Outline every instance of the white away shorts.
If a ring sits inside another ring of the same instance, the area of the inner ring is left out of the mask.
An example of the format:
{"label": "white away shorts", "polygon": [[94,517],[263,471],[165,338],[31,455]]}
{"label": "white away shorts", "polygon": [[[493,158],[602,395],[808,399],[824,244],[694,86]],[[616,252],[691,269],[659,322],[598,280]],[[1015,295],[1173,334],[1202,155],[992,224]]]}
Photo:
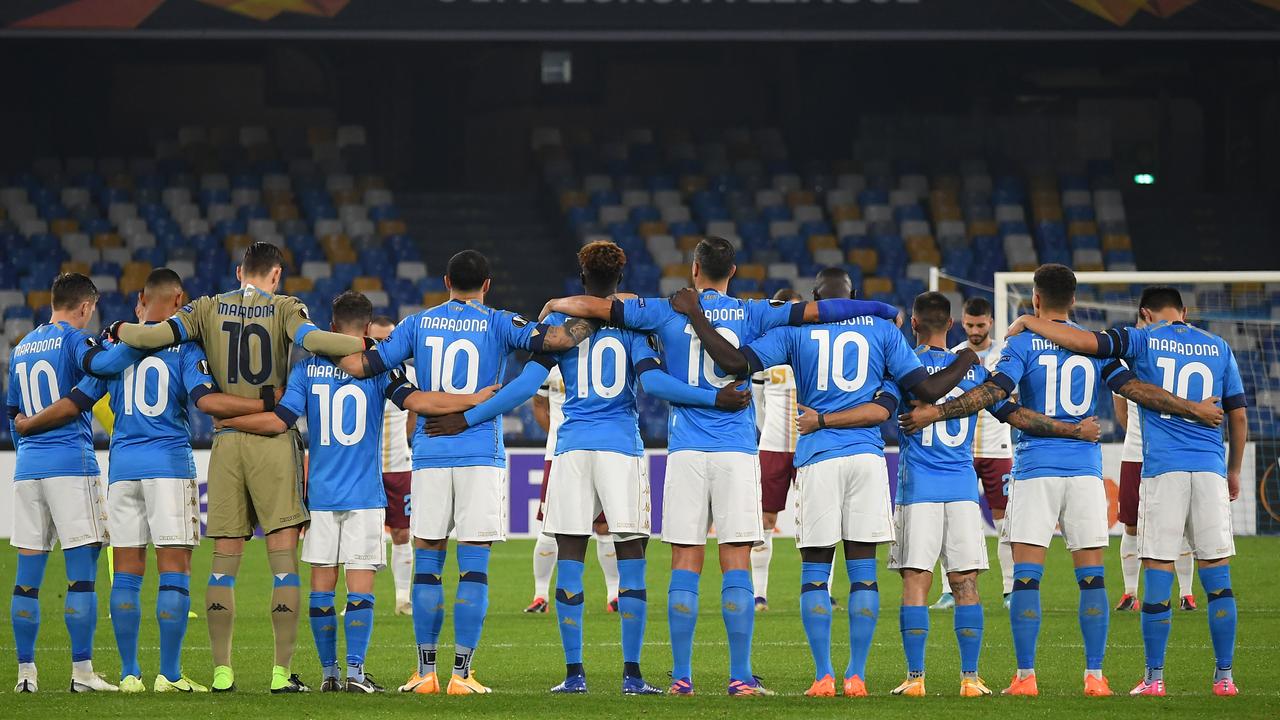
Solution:
{"label": "white away shorts", "polygon": [[882,543],[893,541],[893,511],[884,456],[867,453],[828,459],[798,468],[796,480],[796,517],[797,547],[831,547],[843,540],[867,543]]}
{"label": "white away shorts", "polygon": [[923,502],[897,506],[895,513],[895,540],[890,550],[889,569],[913,569],[931,571],[940,559],[944,572],[985,571],[988,567],[988,554],[985,540],[984,521],[978,503],[967,501],[952,502]]}
{"label": "white away shorts", "polygon": [[148,545],[193,547],[199,543],[199,496],[197,482],[194,478],[157,478],[129,481],[118,481],[109,485],[107,494],[108,524],[111,545],[119,547],[144,547]]}
{"label": "white away shorts", "polygon": [[301,560],[311,565],[330,566],[343,565],[348,570],[378,570],[385,566],[385,545],[383,538],[385,508],[373,508],[342,511],[311,511],[311,521],[303,540]]}
{"label": "white away shorts", "polygon": [[64,549],[105,542],[107,538],[106,509],[99,477],[95,476],[66,476],[14,481],[13,490],[13,532],[10,545],[18,548],[48,552],[53,549],[55,541]]}
{"label": "white away shorts", "polygon": [[412,512],[410,518],[410,526],[413,537],[426,540],[439,540],[449,537],[451,531],[455,531],[457,540],[467,542],[492,542],[506,540],[507,489],[505,468],[490,466],[467,466],[454,468],[429,468],[413,470],[412,479]]}
{"label": "white away shorts", "polygon": [[594,533],[592,527],[594,519],[603,511],[612,536],[621,541],[649,536],[651,508],[647,458],[613,452],[585,450],[575,450],[556,455],[552,463],[547,490],[542,533],[552,535],[558,534],[588,536]]}
{"label": "white away shorts", "polygon": [[1024,480],[1016,478],[1010,485],[1003,538],[1009,542],[1048,547],[1054,534],[1055,527],[1059,527],[1069,551],[1106,547],[1109,543],[1108,501],[1103,480],[1095,476],[1074,476],[1070,477],[1042,477]]}
{"label": "white away shorts", "polygon": [[[718,541],[724,543],[758,543],[763,541],[763,525],[759,460],[757,455],[737,452],[713,452],[682,450],[669,454],[664,488],[662,540],[672,544],[704,546],[713,523]],[[611,526],[613,518],[606,516]]]}
{"label": "white away shorts", "polygon": [[1140,557],[1169,562],[1175,561],[1183,549],[1185,538],[1197,560],[1215,560],[1233,556],[1235,551],[1230,504],[1226,477],[1210,472],[1170,472],[1153,477],[1142,477],[1138,515]]}

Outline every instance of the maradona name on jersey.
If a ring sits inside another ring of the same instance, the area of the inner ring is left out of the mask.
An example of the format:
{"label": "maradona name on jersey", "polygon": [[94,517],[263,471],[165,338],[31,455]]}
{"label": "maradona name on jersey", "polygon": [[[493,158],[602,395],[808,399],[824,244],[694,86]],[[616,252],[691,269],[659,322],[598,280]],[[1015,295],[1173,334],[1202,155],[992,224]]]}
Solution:
{"label": "maradona name on jersey", "polygon": [[63,340],[64,336],[60,335],[55,337],[36,340],[19,344],[13,349],[13,356],[16,357],[31,353],[37,353],[60,349],[63,344]]}
{"label": "maradona name on jersey", "polygon": [[1209,356],[1216,357],[1220,356],[1220,350],[1218,344],[1206,343],[1185,343],[1170,339],[1153,337],[1148,336],[1148,349],[1155,351],[1179,354],[1187,356]]}
{"label": "maradona name on jersey", "polygon": [[1040,337],[1034,337],[1032,340],[1032,351],[1045,351],[1043,350],[1055,351],[1062,350],[1059,346],[1051,341]]}
{"label": "maradona name on jersey", "polygon": [[722,308],[704,308],[704,314],[710,322],[717,322],[744,321],[746,318],[746,313],[744,309],[740,307],[726,307]]}
{"label": "maradona name on jersey", "polygon": [[333,378],[342,381],[351,379],[351,376],[341,369],[330,364],[306,364],[306,373],[309,378]]}
{"label": "maradona name on jersey", "polygon": [[471,332],[482,333],[488,331],[488,318],[456,318],[433,316],[421,316],[419,327],[425,329],[442,330],[456,332]]}
{"label": "maradona name on jersey", "polygon": [[221,315],[226,315],[248,319],[255,319],[269,317],[274,317],[276,310],[275,304],[257,305],[242,305],[219,301],[218,304],[218,313]]}

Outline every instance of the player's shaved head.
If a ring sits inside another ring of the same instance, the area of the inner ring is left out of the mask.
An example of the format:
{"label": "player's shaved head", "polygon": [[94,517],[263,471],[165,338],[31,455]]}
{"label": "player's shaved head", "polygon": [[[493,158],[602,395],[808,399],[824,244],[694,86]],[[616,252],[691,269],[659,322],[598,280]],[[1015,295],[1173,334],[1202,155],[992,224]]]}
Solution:
{"label": "player's shaved head", "polygon": [[802,296],[798,292],[791,288],[781,288],[773,295],[773,300],[784,302],[794,302],[802,300]]}
{"label": "player's shaved head", "polygon": [[1048,263],[1040,266],[1034,273],[1034,284],[1035,292],[1039,295],[1041,307],[1046,310],[1064,312],[1070,309],[1073,303],[1077,285],[1076,278],[1073,271],[1064,265],[1053,263]]}
{"label": "player's shaved head", "polygon": [[1138,308],[1155,312],[1167,309],[1181,310],[1185,309],[1180,291],[1172,286],[1149,286],[1143,290]]}
{"label": "player's shaved head", "polygon": [[735,268],[734,260],[736,255],[736,251],[732,243],[725,238],[714,236],[706,236],[696,245],[694,253],[694,260],[698,264],[700,275],[709,281],[716,282],[723,281],[731,277]]}
{"label": "player's shaved head", "polygon": [[815,300],[830,299],[852,299],[854,294],[852,281],[847,271],[839,267],[828,267],[819,271],[816,277],[813,293]]}
{"label": "player's shaved head", "polygon": [[144,294],[153,294],[166,293],[172,291],[183,292],[183,285],[181,277],[171,269],[163,267],[152,270],[145,281]]}
{"label": "player's shaved head", "polygon": [[446,277],[452,290],[468,292],[481,290],[490,278],[490,266],[487,257],[475,249],[468,249],[455,254],[449,260],[446,271]]}
{"label": "player's shaved head", "polygon": [[609,241],[594,241],[582,247],[577,254],[584,287],[589,294],[606,296],[615,291],[622,276],[622,271],[627,261],[625,253],[618,245]]}
{"label": "player's shaved head", "polygon": [[364,294],[354,291],[347,291],[334,298],[332,305],[332,321],[334,327],[338,332],[363,334],[371,321],[373,313],[373,307],[371,302]]}
{"label": "player's shaved head", "polygon": [[270,243],[258,241],[253,243],[245,250],[241,264],[241,271],[243,275],[259,278],[269,275],[275,268],[283,268],[284,262],[284,255],[280,248]]}
{"label": "player's shaved head", "polygon": [[52,293],[51,306],[53,310],[72,310],[86,302],[96,302],[99,296],[99,292],[95,285],[89,277],[79,273],[62,273],[53,281],[51,289]]}
{"label": "player's shaved head", "polygon": [[951,302],[946,296],[939,292],[930,292],[919,294],[914,301],[912,311],[912,322],[918,334],[925,335],[933,335],[947,331],[951,322]]}

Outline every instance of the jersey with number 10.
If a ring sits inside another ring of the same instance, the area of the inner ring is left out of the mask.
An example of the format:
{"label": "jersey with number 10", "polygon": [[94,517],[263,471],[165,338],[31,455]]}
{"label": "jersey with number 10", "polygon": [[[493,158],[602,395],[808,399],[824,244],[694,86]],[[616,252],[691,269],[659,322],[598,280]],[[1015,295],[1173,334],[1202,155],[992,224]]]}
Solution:
{"label": "jersey with number 10", "polygon": [[[1114,392],[1134,377],[1119,361],[1107,361],[1075,354],[1034,333],[1024,332],[1008,338],[991,380],[1010,395],[1017,387],[1020,405],[1054,419],[1074,424],[1095,414],[1104,382]],[[1023,433],[1016,447],[1013,474],[1016,480],[1052,477],[1102,476],[1101,449],[1097,443],[1062,437],[1044,437]]]}
{"label": "jersey with number 10", "polygon": [[[880,394],[882,381],[887,375],[897,379],[907,387],[913,387],[928,376],[922,365],[895,324],[876,317],[857,317],[843,322],[776,329],[748,345],[743,351],[753,370],[786,363],[794,369],[799,402],[820,413],[832,413],[872,401]],[[797,443],[794,463],[797,468],[832,458],[863,454],[883,455],[883,441],[878,427],[864,428],[827,428],[800,437]]]}
{"label": "jersey with number 10", "polygon": [[[667,372],[693,386],[716,390],[736,381],[733,376],[725,374],[702,348],[702,344],[686,317],[672,309],[669,300],[664,298],[615,300],[613,308],[613,324],[640,331],[655,333],[661,341]],[[669,451],[692,450],[711,452],[727,452],[758,453],[753,407],[735,412],[673,405],[669,420]],[[709,289],[701,291],[700,298],[703,311],[718,333],[738,348],[748,344],[773,328],[800,323],[805,304],[771,300],[737,299]]]}
{"label": "jersey with number 10", "polygon": [[[1189,324],[1162,322],[1142,328],[1131,327],[1107,332],[1114,342],[1110,355],[1130,359],[1135,374],[1143,381],[1158,386],[1179,397],[1195,402],[1219,396],[1225,411],[1247,406],[1246,399],[1237,363],[1232,350],[1222,338]],[[1186,418],[1161,414],[1143,407],[1140,411],[1143,452],[1143,477],[1152,477],[1169,472],[1210,472],[1226,476],[1225,452],[1220,429],[1207,426]]]}
{"label": "jersey with number 10", "polygon": [[183,343],[158,350],[151,354],[134,350],[138,358],[118,376],[108,379],[87,376],[78,387],[95,401],[107,393],[115,421],[111,439],[109,482],[162,478],[186,479],[197,477],[190,441],[189,406],[214,389],[205,354],[198,343]]}
{"label": "jersey with number 10", "polygon": [[353,378],[324,357],[314,356],[295,365],[289,376],[287,388],[275,412],[288,424],[300,417],[306,417],[309,443],[307,505],[310,510],[341,511],[386,507],[380,452],[385,393],[390,381],[390,374],[385,372],[368,379]]}
{"label": "jersey with number 10", "polygon": [[[471,393],[502,381],[509,354],[517,350],[537,350],[535,339],[545,332],[545,325],[536,325],[517,314],[488,307],[477,301],[452,300],[403,319],[389,337],[377,346],[376,352],[384,368],[395,368],[413,356],[420,387],[425,390],[459,393]],[[477,466],[505,467],[507,462],[502,430],[502,417],[498,416],[488,421],[471,427],[456,436],[432,437],[421,431],[426,420],[421,419],[413,443],[413,469]]]}
{"label": "jersey with number 10", "polygon": [[30,417],[59,399],[72,393],[86,373],[84,368],[91,351],[98,347],[97,341],[89,335],[65,322],[41,325],[18,342],[10,355],[7,401],[11,434],[15,441],[17,453],[14,480],[21,480],[65,476],[90,476],[100,474],[93,446],[90,413],[84,412],[74,421],[52,430],[25,437],[19,436],[13,429],[12,419],[19,413]]}

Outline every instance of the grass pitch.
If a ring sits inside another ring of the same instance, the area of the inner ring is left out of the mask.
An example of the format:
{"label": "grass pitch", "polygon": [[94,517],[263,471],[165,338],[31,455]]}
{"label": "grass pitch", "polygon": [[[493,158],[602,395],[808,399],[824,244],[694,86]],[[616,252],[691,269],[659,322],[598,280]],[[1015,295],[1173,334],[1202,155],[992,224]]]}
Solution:
{"label": "grass pitch", "polygon": [[[1156,711],[1167,717],[1280,718],[1280,561],[1280,538],[1240,538],[1232,577],[1241,612],[1235,677],[1243,695],[1231,700],[1211,695],[1212,660],[1202,591],[1195,585],[1200,611],[1175,613],[1166,674],[1171,697],[1161,700],[1124,696],[1143,670],[1138,613],[1113,614],[1106,670],[1118,697],[1097,700],[1081,697],[1083,653],[1076,617],[1077,592],[1068,556],[1060,541],[1051,549],[1043,589],[1044,617],[1037,668],[1041,695],[1038,699],[1013,698],[959,699],[958,656],[949,612],[933,612],[927,660],[929,699],[907,699],[888,695],[906,673],[896,620],[901,581],[880,566],[882,609],[868,670],[869,699],[809,699],[802,696],[812,679],[812,664],[798,614],[799,556],[789,539],[775,542],[769,612],[757,615],[753,666],[778,698],[725,698],[728,662],[725,634],[718,609],[719,572],[704,573],[694,667],[698,697],[620,697],[620,635],[617,615],[606,615],[603,582],[591,551],[587,571],[586,660],[591,694],[577,697],[551,697],[546,690],[563,678],[563,662],[554,615],[522,615],[531,595],[531,540],[512,541],[496,547],[490,572],[491,603],[483,641],[475,661],[476,675],[496,692],[484,697],[357,696],[344,694],[269,696],[272,638],[267,605],[270,584],[262,542],[249,543],[238,582],[235,662],[239,692],[215,695],[69,695],[69,641],[61,620],[63,576],[60,554],[52,556],[42,593],[44,621],[38,643],[41,693],[33,697],[13,694],[11,673],[0,683],[0,717],[267,718],[359,717],[363,720],[420,713],[446,713],[451,717],[548,717],[599,718],[726,717],[744,712],[743,703],[755,704],[748,713],[871,713],[883,718],[980,713],[991,719],[1089,714],[1093,718],[1130,718]],[[401,683],[415,667],[411,619],[394,616],[391,576],[379,574],[377,617],[366,669],[391,689]],[[670,660],[664,609],[670,550],[654,542],[649,562],[650,614],[643,668],[651,682],[665,687]],[[998,694],[1014,671],[1008,615],[999,604],[999,576],[993,571],[980,580],[987,615],[981,673]],[[149,685],[158,664],[158,636],[154,619],[156,576],[152,565],[144,589],[141,662]],[[95,666],[113,682],[120,666],[105,605],[109,587],[103,560]],[[195,679],[206,684],[212,677],[204,618],[191,621],[183,667]],[[306,617],[301,617],[294,670],[316,689],[320,672]],[[206,542],[194,558],[192,604],[201,612],[212,544]],[[833,629],[833,662],[840,673],[847,657],[847,615],[839,611]],[[1116,548],[1108,553],[1107,585],[1114,604],[1122,591]],[[0,586],[12,587],[16,556],[7,546],[0,551]],[[0,656],[13,663],[13,642],[8,623],[0,634]],[[448,618],[442,635],[441,660],[446,667],[452,633]],[[452,551],[446,575],[446,594],[457,587]],[[835,588],[845,585],[840,564]]]}

